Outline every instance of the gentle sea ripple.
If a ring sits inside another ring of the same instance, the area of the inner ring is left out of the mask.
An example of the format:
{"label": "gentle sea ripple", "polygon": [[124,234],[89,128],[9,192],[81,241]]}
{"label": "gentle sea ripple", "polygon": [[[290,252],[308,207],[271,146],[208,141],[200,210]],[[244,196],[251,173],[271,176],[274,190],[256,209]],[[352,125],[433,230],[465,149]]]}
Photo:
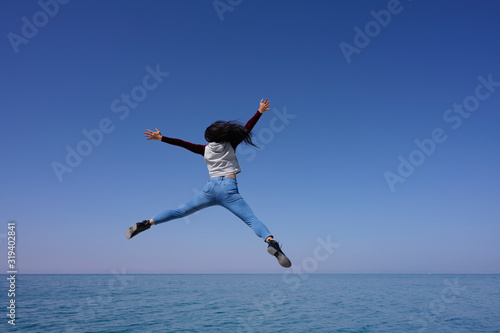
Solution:
{"label": "gentle sea ripple", "polygon": [[[18,275],[16,285],[16,326],[9,325],[5,316],[1,331],[24,332],[343,332],[347,333],[380,332],[500,332],[500,275],[242,275],[136,275],[114,274],[110,275]],[[2,285],[3,305],[8,303],[6,278],[3,274]]]}

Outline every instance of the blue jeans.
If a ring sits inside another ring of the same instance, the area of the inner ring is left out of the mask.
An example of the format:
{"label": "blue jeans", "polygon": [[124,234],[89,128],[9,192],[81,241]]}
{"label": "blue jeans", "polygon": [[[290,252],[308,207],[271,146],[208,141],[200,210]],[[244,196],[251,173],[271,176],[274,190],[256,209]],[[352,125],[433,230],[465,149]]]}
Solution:
{"label": "blue jeans", "polygon": [[239,193],[236,179],[228,177],[213,177],[205,186],[201,192],[184,205],[177,209],[167,210],[153,217],[153,221],[155,225],[175,219],[181,218],[189,215],[209,206],[219,205],[229,210],[243,221],[261,238],[265,240],[267,237],[272,236],[267,228],[254,214],[251,209]]}

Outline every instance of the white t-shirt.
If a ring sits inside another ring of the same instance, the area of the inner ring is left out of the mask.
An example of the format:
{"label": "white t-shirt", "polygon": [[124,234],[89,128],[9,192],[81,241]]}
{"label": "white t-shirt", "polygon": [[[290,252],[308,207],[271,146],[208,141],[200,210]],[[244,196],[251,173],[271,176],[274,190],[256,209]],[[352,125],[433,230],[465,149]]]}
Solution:
{"label": "white t-shirt", "polygon": [[204,155],[205,162],[207,163],[208,170],[211,178],[214,177],[220,177],[240,173],[241,171],[235,152],[232,146],[229,142],[219,143],[214,142],[210,142],[205,148]]}

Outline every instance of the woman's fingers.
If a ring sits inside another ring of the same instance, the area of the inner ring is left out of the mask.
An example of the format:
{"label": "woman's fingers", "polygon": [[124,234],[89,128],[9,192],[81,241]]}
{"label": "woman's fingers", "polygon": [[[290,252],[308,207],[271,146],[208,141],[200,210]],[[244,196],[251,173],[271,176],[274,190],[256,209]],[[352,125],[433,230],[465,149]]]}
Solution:
{"label": "woman's fingers", "polygon": [[153,130],[146,129],[146,132],[144,132],[144,136],[148,138],[147,140],[151,140],[155,138],[155,137],[159,137],[161,135],[159,130],[157,126],[156,128],[156,132],[151,131]]}
{"label": "woman's fingers", "polygon": [[160,132],[158,128],[156,128],[157,131],[155,132],[151,130],[147,129],[146,128],[146,132],[144,132],[144,134],[148,134],[152,135],[155,134],[159,134]]}
{"label": "woman's fingers", "polygon": [[148,138],[149,141],[152,137],[154,132],[148,129],[145,130],[147,131],[143,133],[145,134],[144,136]]}

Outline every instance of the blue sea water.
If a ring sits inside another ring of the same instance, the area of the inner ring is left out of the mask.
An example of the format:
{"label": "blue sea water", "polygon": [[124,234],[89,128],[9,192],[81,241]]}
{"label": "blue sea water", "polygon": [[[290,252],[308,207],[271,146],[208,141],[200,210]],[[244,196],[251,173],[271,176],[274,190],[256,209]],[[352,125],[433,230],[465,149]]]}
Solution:
{"label": "blue sea water", "polygon": [[[0,329],[4,332],[347,332],[500,332],[500,275],[301,275],[297,274],[269,275],[130,275],[117,273],[108,275],[16,275],[16,310],[15,326],[8,323],[9,318],[4,314]],[[1,305],[6,315],[8,302],[6,276],[2,275]]]}

